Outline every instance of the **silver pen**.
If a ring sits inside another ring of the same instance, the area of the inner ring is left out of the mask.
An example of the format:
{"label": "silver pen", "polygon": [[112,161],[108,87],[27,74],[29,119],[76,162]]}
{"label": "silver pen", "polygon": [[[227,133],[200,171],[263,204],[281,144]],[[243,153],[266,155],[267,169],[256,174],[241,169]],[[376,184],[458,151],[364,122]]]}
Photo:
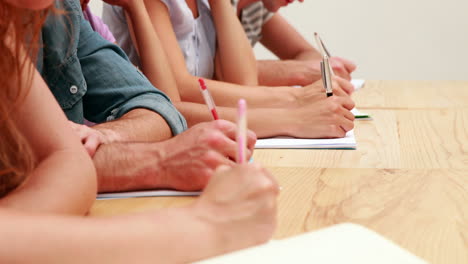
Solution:
{"label": "silver pen", "polygon": [[[324,43],[316,31],[314,34],[314,35],[316,42],[317,45],[319,49],[322,56],[322,57],[327,56],[328,56],[329,59],[331,56],[330,52],[329,51],[326,47]],[[333,77],[334,74],[335,76],[335,74],[332,68],[330,67],[329,66],[329,70]]]}
{"label": "silver pen", "polygon": [[330,66],[329,62],[329,58],[326,54],[323,56],[323,60],[320,62],[322,78],[324,87],[325,88],[327,97],[329,97],[333,95],[333,90],[331,76],[332,75]]}

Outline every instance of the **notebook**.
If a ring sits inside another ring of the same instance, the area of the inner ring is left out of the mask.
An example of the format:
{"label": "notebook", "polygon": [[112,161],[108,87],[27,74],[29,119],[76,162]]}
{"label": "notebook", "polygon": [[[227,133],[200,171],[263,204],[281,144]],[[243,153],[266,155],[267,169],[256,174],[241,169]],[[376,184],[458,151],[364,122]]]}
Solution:
{"label": "notebook", "polygon": [[363,120],[371,120],[373,119],[369,114],[359,111],[357,108],[353,108],[351,111],[352,114],[354,115],[356,119]]}
{"label": "notebook", "polygon": [[354,87],[355,91],[356,91],[364,87],[365,83],[365,80],[363,79],[353,79],[352,78],[351,83]]}
{"label": "notebook", "polygon": [[402,248],[373,231],[359,225],[347,223],[337,225],[316,231],[283,240],[275,240],[267,244],[235,252],[229,254],[198,262],[207,264],[256,263],[280,264],[291,263],[308,263],[349,264],[353,263],[358,264],[428,264],[425,261]]}
{"label": "notebook", "polygon": [[356,149],[356,142],[353,129],[347,133],[345,137],[341,138],[329,139],[306,139],[287,137],[277,137],[273,138],[261,139],[257,140],[255,147],[257,149]]}
{"label": "notebook", "polygon": [[199,196],[201,192],[189,192],[170,190],[151,190],[149,191],[142,191],[124,192],[110,193],[106,193],[98,194],[96,200],[114,199],[136,198],[138,197],[154,197],[177,196]]}
{"label": "notebook", "polygon": [[[350,111],[354,114],[354,115],[356,119],[363,120],[372,120],[372,118],[369,114],[365,113],[362,112],[355,108]],[[362,88],[363,88],[365,84],[365,80],[361,79],[352,79],[351,82],[355,89],[355,91],[357,91]]]}

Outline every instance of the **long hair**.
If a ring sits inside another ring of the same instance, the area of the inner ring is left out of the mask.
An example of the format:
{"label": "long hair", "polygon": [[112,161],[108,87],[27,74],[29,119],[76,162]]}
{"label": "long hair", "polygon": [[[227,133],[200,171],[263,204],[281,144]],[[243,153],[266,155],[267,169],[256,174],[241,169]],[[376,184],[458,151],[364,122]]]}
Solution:
{"label": "long hair", "polygon": [[[39,39],[41,28],[44,23],[50,9],[39,11],[34,11],[15,7],[7,3],[4,0],[0,0],[0,197],[2,197],[19,186],[25,179],[35,166],[35,158],[31,148],[26,139],[11,116],[11,113],[17,111],[28,92],[32,81],[32,66],[29,61],[35,62],[37,57],[37,52],[39,48]],[[28,73],[27,78],[22,77],[22,73]],[[25,52],[28,56],[23,56]]]}

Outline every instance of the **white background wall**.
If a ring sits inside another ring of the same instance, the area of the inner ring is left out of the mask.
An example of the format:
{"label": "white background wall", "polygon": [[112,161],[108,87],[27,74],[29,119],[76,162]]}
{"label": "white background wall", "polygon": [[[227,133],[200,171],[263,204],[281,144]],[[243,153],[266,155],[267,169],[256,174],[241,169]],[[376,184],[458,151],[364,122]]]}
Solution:
{"label": "white background wall", "polygon": [[[381,79],[436,80],[440,79],[459,80],[468,80],[468,0],[305,0],[305,3],[293,3],[280,11],[309,41],[313,41],[313,32],[319,32],[333,55],[342,56],[354,60],[358,65],[358,70],[354,76],[369,79]],[[255,49],[258,58],[274,58],[272,54],[265,50],[260,44]],[[91,7],[100,15],[101,5],[101,0],[91,0]]]}

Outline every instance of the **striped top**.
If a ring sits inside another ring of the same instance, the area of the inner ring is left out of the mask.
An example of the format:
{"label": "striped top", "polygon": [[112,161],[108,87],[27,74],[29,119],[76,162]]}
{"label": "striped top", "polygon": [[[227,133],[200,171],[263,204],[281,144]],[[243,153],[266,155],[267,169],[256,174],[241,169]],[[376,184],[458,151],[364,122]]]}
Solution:
{"label": "striped top", "polygon": [[[246,34],[252,46],[253,46],[261,39],[262,35],[262,27],[274,14],[266,9],[263,5],[262,1],[258,1],[249,5],[242,10],[239,18]],[[230,0],[237,13],[237,6],[240,0]]]}

